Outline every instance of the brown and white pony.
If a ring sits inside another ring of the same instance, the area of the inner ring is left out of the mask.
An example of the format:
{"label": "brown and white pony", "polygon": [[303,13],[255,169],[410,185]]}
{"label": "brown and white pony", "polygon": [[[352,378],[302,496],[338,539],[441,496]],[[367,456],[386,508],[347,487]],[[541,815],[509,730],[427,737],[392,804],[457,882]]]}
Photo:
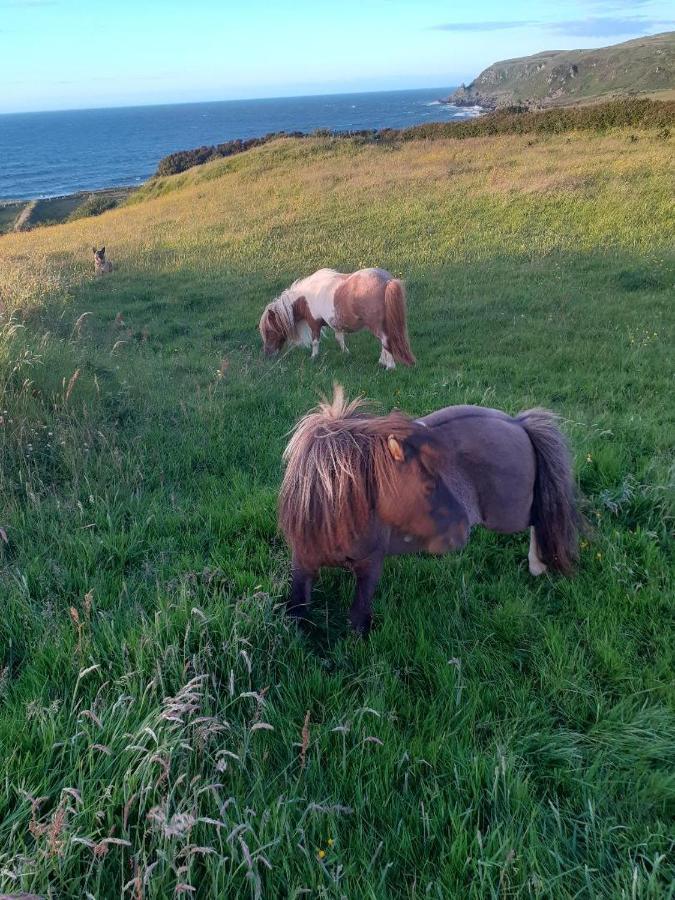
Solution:
{"label": "brown and white pony", "polygon": [[279,523],[292,552],[292,584],[287,606],[289,614],[302,620],[310,602],[313,582],[322,566],[348,567],[356,575],[356,590],[349,617],[355,630],[364,634],[371,628],[371,600],[379,581],[385,556],[423,551],[438,555],[465,546],[474,524],[505,534],[530,529],[529,570],[536,577],[551,569],[570,574],[576,561],[578,520],[572,471],[567,445],[552,413],[541,409],[528,410],[514,417],[493,409],[471,406],[447,407],[415,421],[399,411],[383,416],[370,415],[361,400],[346,402],[342,388],[336,384],[332,403],[326,401],[299,421],[284,453],[286,468],[279,500]]}
{"label": "brown and white pony", "polygon": [[318,355],[321,328],[327,325],[334,330],[336,339],[343,352],[347,352],[344,334],[366,329],[372,332],[381,343],[382,349],[379,362],[388,369],[394,369],[396,360],[408,366],[415,364],[407,334],[405,289],[402,282],[380,268],[366,268],[351,274],[343,274],[331,269],[322,269],[307,277],[296,281],[278,297],[267,305],[260,320],[259,327],[266,355],[272,355],[280,351],[286,344],[312,346],[312,359]]}
{"label": "brown and white pony", "polygon": [[100,275],[111,273],[113,270],[112,262],[106,258],[105,247],[103,247],[99,250],[93,247],[95,274]]}

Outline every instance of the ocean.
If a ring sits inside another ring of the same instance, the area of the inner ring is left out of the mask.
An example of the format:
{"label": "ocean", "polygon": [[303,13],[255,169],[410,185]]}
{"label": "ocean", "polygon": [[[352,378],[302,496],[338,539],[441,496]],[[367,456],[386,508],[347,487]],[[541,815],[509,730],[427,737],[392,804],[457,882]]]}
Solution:
{"label": "ocean", "polygon": [[139,184],[153,174],[160,159],[171,152],[279,131],[312,131],[319,128],[340,131],[405,126],[434,121],[449,121],[478,115],[478,109],[464,109],[437,102],[451,93],[452,87],[431,89],[151,106],[0,115],[0,200],[19,200],[58,196],[80,191]]}

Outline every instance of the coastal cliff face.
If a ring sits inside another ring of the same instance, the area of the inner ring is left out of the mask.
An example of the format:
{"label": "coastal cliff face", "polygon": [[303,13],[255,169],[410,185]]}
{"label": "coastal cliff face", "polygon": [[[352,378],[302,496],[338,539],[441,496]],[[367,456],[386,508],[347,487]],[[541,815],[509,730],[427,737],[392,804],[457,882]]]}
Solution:
{"label": "coastal cliff face", "polygon": [[486,69],[468,86],[462,85],[447,101],[455,105],[479,105],[489,109],[512,105],[539,107],[586,101],[618,94],[640,94],[675,90],[675,32],[669,32],[595,50],[547,51],[526,57],[497,62]]}

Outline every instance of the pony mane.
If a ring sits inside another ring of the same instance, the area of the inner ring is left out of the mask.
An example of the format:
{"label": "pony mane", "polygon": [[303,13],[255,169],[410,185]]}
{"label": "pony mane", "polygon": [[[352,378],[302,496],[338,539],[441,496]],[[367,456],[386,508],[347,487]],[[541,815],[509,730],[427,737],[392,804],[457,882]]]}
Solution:
{"label": "pony mane", "polygon": [[387,437],[392,434],[402,440],[413,430],[412,419],[398,411],[386,416],[374,416],[363,399],[347,401],[342,386],[335,384],[332,401],[325,399],[298,422],[283,455],[286,468],[279,499],[279,524],[300,564],[309,569],[330,561],[343,562],[356,541],[365,534],[379,494],[397,490],[396,465],[387,446]]}
{"label": "pony mane", "polygon": [[269,316],[270,311],[275,311],[278,322],[285,341],[294,342],[297,340],[297,333],[296,322],[294,321],[293,308],[294,297],[291,293],[292,287],[285,290],[276,298],[266,305],[261,318],[260,330],[262,334],[262,324]]}

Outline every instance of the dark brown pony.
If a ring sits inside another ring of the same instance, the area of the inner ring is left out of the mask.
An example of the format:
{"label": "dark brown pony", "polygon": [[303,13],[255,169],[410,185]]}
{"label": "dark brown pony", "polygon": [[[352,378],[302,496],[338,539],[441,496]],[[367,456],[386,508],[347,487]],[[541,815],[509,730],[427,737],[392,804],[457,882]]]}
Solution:
{"label": "dark brown pony", "polygon": [[371,628],[371,600],[381,575],[384,556],[424,551],[439,554],[463,547],[476,523],[498,532],[511,533],[530,529],[529,572],[537,576],[549,568],[570,575],[577,557],[577,514],[573,477],[567,446],[551,412],[535,408],[513,417],[494,409],[471,406],[448,407],[416,421],[398,411],[382,417],[369,414],[362,401],[345,402],[343,389],[336,385],[332,402],[325,402],[300,420],[284,453],[286,469],[279,500],[279,523],[292,552],[292,585],[287,607],[292,616],[303,619],[310,601],[313,583],[321,566],[342,566],[354,572],[357,582],[350,617],[353,628],[364,635]]}

